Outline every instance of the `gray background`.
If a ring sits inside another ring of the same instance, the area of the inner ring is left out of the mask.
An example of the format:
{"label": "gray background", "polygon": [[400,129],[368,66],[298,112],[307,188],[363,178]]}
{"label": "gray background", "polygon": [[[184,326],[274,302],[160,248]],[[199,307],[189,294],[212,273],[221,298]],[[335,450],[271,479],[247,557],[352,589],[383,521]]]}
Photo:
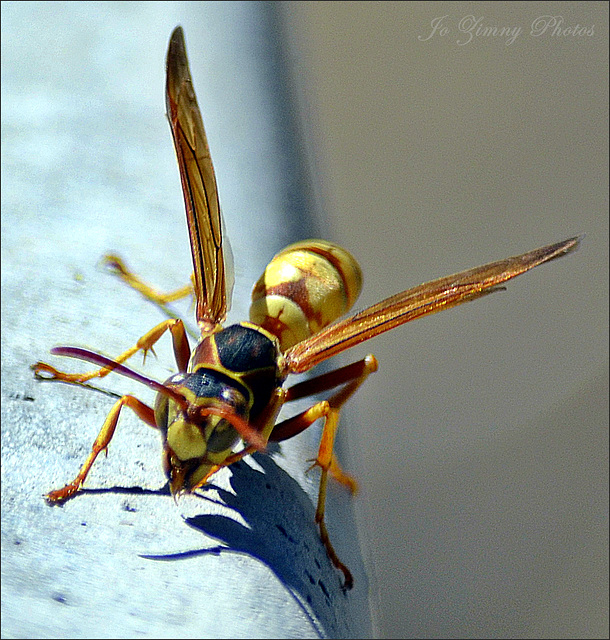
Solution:
{"label": "gray background", "polygon": [[[607,637],[607,250],[608,236],[607,111],[608,4],[604,3],[540,2],[338,3],[288,3],[295,55],[316,175],[334,238],[344,243],[360,260],[365,278],[360,307],[420,282],[585,232],[583,248],[571,257],[545,266],[508,285],[508,291],[399,328],[352,351],[350,359],[374,351],[381,365],[352,403],[355,421],[344,425],[363,493],[357,502],[373,559],[381,634],[393,637]],[[458,21],[468,15],[484,18],[484,25],[521,26],[525,32],[509,47],[502,38],[480,38],[459,47]],[[532,37],[526,34],[535,17],[563,15],[566,25],[594,25],[593,37]],[[425,41],[433,18],[445,15],[450,34]]]}
{"label": "gray background", "polygon": [[[356,254],[366,274],[361,307],[422,281],[586,232],[582,251],[511,283],[508,291],[393,331],[351,351],[349,361],[373,350],[382,365],[351,404],[344,426],[343,459],[362,484],[356,504],[380,634],[385,637],[601,637],[607,634],[607,4],[592,3],[284,3],[285,34],[319,212],[317,225]],[[210,32],[205,3],[81,3],[63,31],[37,4],[24,3],[31,13],[22,15],[24,38],[3,43],[3,89],[7,78],[6,50],[30,78],[27,52],[36,48],[40,76],[69,84],[77,107],[87,100],[87,118],[70,120],[67,134],[61,124],[70,105],[59,104],[41,79],[17,107],[26,124],[10,166],[28,169],[27,179],[11,187],[20,208],[7,211],[3,192],[3,368],[8,346],[27,364],[56,343],[88,343],[112,354],[124,348],[126,338],[159,320],[132,296],[126,313],[115,306],[112,281],[92,267],[100,253],[119,248],[162,287],[180,284],[188,267],[182,218],[166,212],[182,209],[167,125],[159,115],[164,45],[175,22],[184,23],[192,62],[200,41],[211,99],[204,113],[234,252],[248,257],[248,272],[237,258],[236,313],[268,255],[251,249],[270,236],[280,246],[300,232],[280,225],[271,213],[299,205],[286,196],[268,203],[270,175],[257,176],[255,192],[240,193],[241,177],[253,163],[280,171],[286,160],[271,148],[258,155],[257,123],[233,116],[254,89],[234,76],[209,71],[224,68],[215,40],[225,17]],[[15,366],[9,390],[3,370],[3,393],[36,394],[38,412],[58,423],[59,447],[87,428],[70,464],[78,464],[109,401],[87,393],[87,410],[74,426],[75,390],[37,388]],[[459,46],[458,21],[471,13],[491,24],[523,26],[524,32],[512,45],[497,37]],[[60,265],[38,233],[41,211],[63,213],[73,250]],[[526,34],[531,22],[542,14],[563,15],[566,24],[596,25],[593,37],[532,38]],[[32,525],[49,527],[49,544],[60,545],[63,509],[51,512],[54,523],[28,503],[20,510],[22,537]],[[3,471],[26,492],[39,493],[48,486],[25,465],[7,465],[3,438]],[[136,438],[126,425],[126,438],[114,445],[95,486],[126,471],[120,451]],[[33,404],[13,396],[3,417],[28,426]],[[132,484],[158,486],[157,444],[152,437],[150,462]],[[450,34],[423,42],[433,18],[445,15]],[[67,465],[57,460],[47,474],[53,484],[64,480]],[[106,30],[106,47],[86,47],[101,22]],[[18,324],[4,320],[8,277],[12,311],[21,313]],[[36,599],[19,602],[19,611],[44,614]],[[71,574],[54,583],[48,571],[49,588],[65,593]],[[77,302],[92,287],[86,318]],[[127,47],[132,40],[147,42],[148,50]],[[271,108],[268,97],[254,107],[261,113]],[[54,183],[39,167],[55,166]],[[44,279],[35,286],[27,278],[42,271]],[[122,521],[101,531],[113,537]],[[254,146],[254,161],[238,162]],[[53,43],[54,54],[46,56],[42,43]],[[141,519],[134,528],[146,530],[146,508]],[[33,444],[43,437],[29,425]],[[80,46],[94,55],[73,57]],[[87,141],[75,150],[70,136]],[[235,203],[245,196],[250,212]],[[141,209],[147,223],[133,222]],[[93,249],[79,239],[94,237]],[[90,499],[117,501],[111,494]]]}

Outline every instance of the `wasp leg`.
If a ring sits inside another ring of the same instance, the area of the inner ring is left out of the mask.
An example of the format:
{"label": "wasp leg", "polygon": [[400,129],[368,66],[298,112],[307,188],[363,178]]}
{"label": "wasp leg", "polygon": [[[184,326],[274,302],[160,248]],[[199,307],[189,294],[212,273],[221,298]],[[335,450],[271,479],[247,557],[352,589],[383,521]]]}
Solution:
{"label": "wasp leg", "polygon": [[[286,402],[292,401],[327,391],[338,386],[349,382],[353,384],[347,386],[332,398],[336,399],[342,406],[369,375],[377,370],[378,366],[376,358],[372,355],[368,355],[363,359],[340,368],[304,381],[294,385],[286,390]],[[276,425],[271,434],[270,440],[279,442],[298,434],[307,428],[310,424],[301,424],[298,415]]]}
{"label": "wasp leg", "polygon": [[343,470],[340,465],[334,452],[331,457],[330,464],[328,470],[331,476],[338,482],[347,488],[353,496],[358,492],[358,484],[354,477]]}
{"label": "wasp leg", "polygon": [[277,425],[271,435],[271,440],[283,440],[303,431],[318,418],[324,417],[325,421],[317,457],[312,466],[318,466],[321,470],[320,483],[315,520],[318,525],[322,542],[333,565],[344,573],[344,589],[351,589],[353,585],[353,578],[350,571],[339,559],[332,545],[324,520],[328,472],[354,493],[357,487],[355,480],[350,476],[342,471],[333,452],[335,438],[341,408],[371,373],[377,370],[377,362],[374,356],[370,355],[360,361],[295,385],[286,391],[286,401],[292,400],[333,388],[341,384],[348,383],[327,400],[315,404],[308,410]]}
{"label": "wasp leg", "polygon": [[[268,442],[270,434],[274,426],[278,414],[285,400],[286,391],[281,388],[276,388],[274,392],[274,396],[258,418],[251,426],[256,430],[260,432],[265,442]],[[200,482],[198,486],[203,486],[220,469],[231,465],[249,455],[260,449],[252,445],[248,445],[242,450],[227,456],[223,462],[213,467]]]}
{"label": "wasp leg", "polygon": [[154,416],[154,410],[133,396],[125,395],[115,403],[108,415],[93,445],[90,453],[74,480],[62,488],[49,492],[45,497],[50,504],[61,504],[73,496],[80,488],[84,482],[97,456],[103,451],[107,452],[107,448],[114,434],[122,406],[127,406],[133,410],[139,418],[150,426],[157,428]]}
{"label": "wasp leg", "polygon": [[184,286],[172,292],[162,293],[156,291],[153,287],[142,281],[139,277],[129,270],[121,258],[112,254],[103,256],[103,261],[109,268],[112,273],[116,275],[129,286],[137,291],[147,299],[161,307],[167,304],[194,294],[194,288],[192,283]]}
{"label": "wasp leg", "polygon": [[[184,372],[187,367],[190,356],[190,349],[183,322],[178,319],[170,319],[159,324],[139,339],[135,346],[129,349],[116,358],[113,362],[123,363],[142,349],[145,358],[148,351],[154,352],[153,346],[169,328],[172,335],[174,353],[179,371]],[[103,378],[111,372],[113,368],[103,367],[84,374],[73,374],[60,371],[48,364],[38,361],[32,368],[36,376],[42,378],[76,384],[83,384],[93,378]]]}

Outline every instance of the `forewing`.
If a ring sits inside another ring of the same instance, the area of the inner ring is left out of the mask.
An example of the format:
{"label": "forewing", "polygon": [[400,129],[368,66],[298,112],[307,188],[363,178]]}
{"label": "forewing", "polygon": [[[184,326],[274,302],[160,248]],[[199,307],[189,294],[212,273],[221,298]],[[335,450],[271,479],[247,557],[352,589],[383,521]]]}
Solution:
{"label": "forewing", "polygon": [[578,236],[560,243],[546,246],[524,254],[478,267],[420,285],[386,299],[344,320],[333,323],[311,337],[293,346],[284,354],[286,371],[291,374],[306,371],[320,362],[376,335],[419,317],[440,311],[499,290],[502,283],[523,273],[536,266],[562,256],[575,249],[581,240]]}
{"label": "forewing", "polygon": [[224,320],[227,310],[227,275],[224,262],[222,223],[216,181],[207,140],[190,73],[182,27],[177,27],[171,35],[167,56],[166,107],[178,160],[186,211],[194,268],[196,303],[196,317],[203,330],[208,330]]}

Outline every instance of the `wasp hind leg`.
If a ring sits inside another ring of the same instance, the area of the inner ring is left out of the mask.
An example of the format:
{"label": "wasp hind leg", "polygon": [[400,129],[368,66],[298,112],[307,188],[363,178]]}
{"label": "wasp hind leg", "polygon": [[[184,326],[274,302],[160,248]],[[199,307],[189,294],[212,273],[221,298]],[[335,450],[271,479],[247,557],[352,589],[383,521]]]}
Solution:
{"label": "wasp hind leg", "polygon": [[374,356],[370,355],[360,361],[295,385],[286,391],[286,401],[304,397],[345,384],[345,386],[326,400],[317,403],[306,411],[277,425],[271,435],[270,440],[281,441],[299,433],[304,430],[320,417],[325,419],[317,457],[313,462],[312,468],[317,466],[321,470],[319,491],[315,519],[320,531],[320,536],[329,557],[334,566],[344,574],[344,589],[353,588],[353,577],[346,565],[341,562],[332,545],[325,522],[325,508],[328,477],[329,473],[354,493],[358,487],[356,481],[342,470],[333,451],[341,408],[371,373],[377,370],[377,361]]}
{"label": "wasp hind leg", "polygon": [[[155,305],[167,316],[172,319],[178,319],[178,317],[168,305],[174,302],[190,296],[192,297],[191,308],[194,308],[195,301],[194,274],[192,274],[190,283],[173,291],[164,293],[158,291],[153,287],[145,282],[138,276],[128,268],[124,261],[119,256],[112,254],[108,254],[102,257],[102,262],[111,274],[120,278],[126,285],[140,293],[147,300]],[[186,331],[195,339],[199,339],[200,334],[187,326]]]}
{"label": "wasp hind leg", "polygon": [[130,407],[140,419],[152,427],[157,428],[154,416],[154,410],[133,396],[125,395],[119,399],[111,409],[93,445],[90,453],[74,480],[60,489],[49,492],[46,496],[46,500],[51,504],[60,504],[71,498],[80,489],[97,457],[101,452],[106,450],[114,434],[122,406]]}
{"label": "wasp hind leg", "polygon": [[137,291],[147,299],[160,307],[165,311],[165,305],[184,298],[194,294],[194,287],[192,282],[174,291],[165,293],[158,292],[152,287],[143,281],[129,269],[120,257],[116,255],[111,254],[103,256],[103,262],[111,272],[118,277],[129,286]]}

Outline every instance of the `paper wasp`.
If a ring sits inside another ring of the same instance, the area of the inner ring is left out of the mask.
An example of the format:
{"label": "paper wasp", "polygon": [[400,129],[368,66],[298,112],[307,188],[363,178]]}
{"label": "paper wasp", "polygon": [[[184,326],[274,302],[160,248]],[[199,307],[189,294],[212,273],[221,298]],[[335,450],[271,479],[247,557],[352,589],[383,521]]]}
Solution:
{"label": "paper wasp", "polygon": [[[313,239],[293,244],[274,257],[254,287],[249,321],[223,328],[230,296],[223,244],[223,230],[215,174],[190,74],[182,29],[177,26],[171,37],[167,54],[166,106],[180,171],[194,267],[193,285],[168,298],[159,295],[131,272],[117,256],[105,258],[122,279],[159,305],[194,291],[197,321],[202,335],[192,351],[181,319],[167,319],[142,336],[134,346],[113,360],[84,349],[57,347],[51,353],[93,362],[100,368],[85,374],[66,374],[41,361],[32,366],[37,376],[81,385],[114,371],[140,381],[158,391],[154,409],[129,394],[120,398],[110,411],[84,464],[72,482],[46,495],[49,503],[62,503],[78,492],[97,456],[109,446],[123,406],[132,409],[142,421],[159,430],[163,438],[163,464],[173,496],[201,487],[217,470],[265,447],[269,441],[283,441],[301,432],[321,418],[324,423],[318,454],[314,464],[321,472],[316,519],[324,546],[332,563],[344,574],[346,589],[354,584],[349,570],[337,557],[329,538],[324,519],[328,473],[354,491],[355,481],[341,470],[332,451],[341,407],[378,365],[372,354],[361,360],[284,388],[288,375],[305,372],[334,355],[408,321],[469,301],[501,289],[502,283],[538,265],[564,255],[577,248],[579,237],[426,283],[386,299],[346,319],[338,320],[353,307],[361,288],[361,270],[351,254],[333,243]],[[167,330],[171,334],[178,372],[162,384],[128,369],[122,364],[140,350],[146,354]],[[291,418],[275,423],[282,405],[326,392],[331,395]]]}

